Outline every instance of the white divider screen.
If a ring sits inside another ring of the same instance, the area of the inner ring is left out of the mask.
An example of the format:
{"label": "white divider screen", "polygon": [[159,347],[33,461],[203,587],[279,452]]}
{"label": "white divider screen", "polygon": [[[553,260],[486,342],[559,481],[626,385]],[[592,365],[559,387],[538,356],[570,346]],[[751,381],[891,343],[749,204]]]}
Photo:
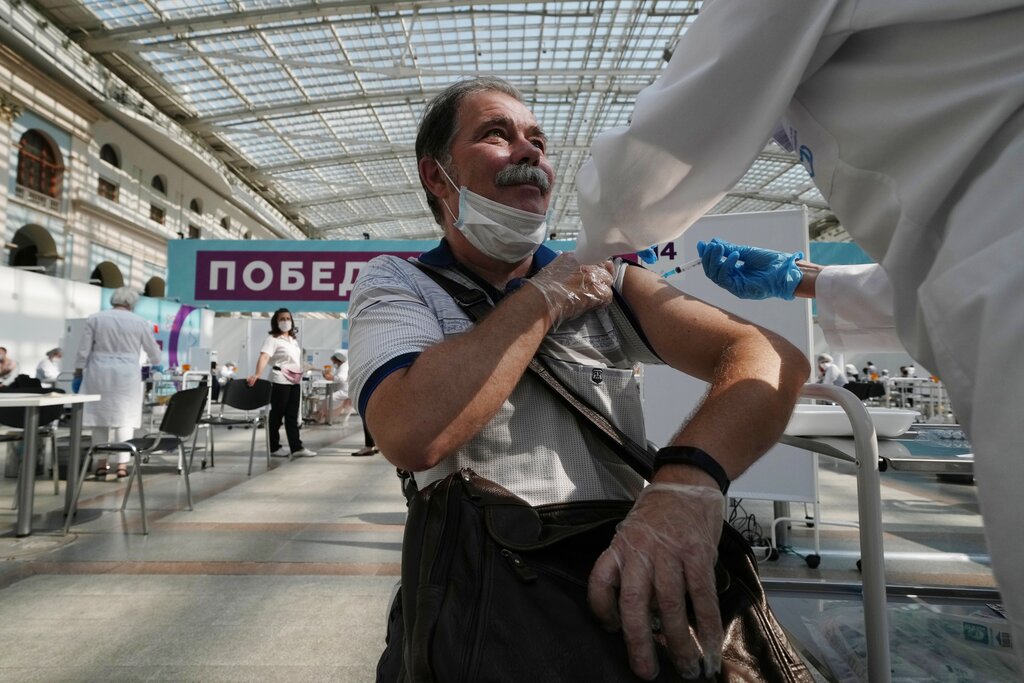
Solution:
{"label": "white divider screen", "polygon": [[[805,211],[798,210],[743,214],[730,214],[705,217],[696,223],[671,245],[661,245],[659,262],[649,268],[662,273],[696,258],[697,241],[718,237],[737,244],[748,244],[779,250],[808,252],[808,237]],[[812,352],[810,301],[806,299],[787,301],[775,299],[756,301],[741,300],[708,280],[699,265],[689,271],[669,277],[668,281],[683,291],[780,334],[810,356]],[[802,502],[814,502],[817,497],[816,459],[805,451],[784,445],[776,445],[730,486],[730,497]],[[665,445],[692,411],[706,391],[706,383],[664,366],[646,366],[644,370],[644,404],[648,439],[660,446]]]}

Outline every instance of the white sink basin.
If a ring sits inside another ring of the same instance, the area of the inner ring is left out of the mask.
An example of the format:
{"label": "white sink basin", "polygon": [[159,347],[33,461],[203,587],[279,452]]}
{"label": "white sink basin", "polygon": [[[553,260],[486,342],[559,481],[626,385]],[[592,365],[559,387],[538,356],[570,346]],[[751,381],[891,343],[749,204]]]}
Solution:
{"label": "white sink basin", "polygon": [[[846,413],[840,406],[828,405],[812,405],[798,404],[784,432],[791,436],[852,436],[852,428]],[[874,425],[878,438],[890,438],[900,436],[908,430],[919,413],[911,410],[870,407],[866,409]]]}

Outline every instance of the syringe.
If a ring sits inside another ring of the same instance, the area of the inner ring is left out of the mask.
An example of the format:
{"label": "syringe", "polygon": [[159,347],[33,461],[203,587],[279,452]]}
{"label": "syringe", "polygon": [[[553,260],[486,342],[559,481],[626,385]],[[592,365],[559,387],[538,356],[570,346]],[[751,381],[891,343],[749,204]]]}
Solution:
{"label": "syringe", "polygon": [[662,277],[666,278],[689,270],[701,264],[702,260],[700,257],[694,259],[663,273]]}

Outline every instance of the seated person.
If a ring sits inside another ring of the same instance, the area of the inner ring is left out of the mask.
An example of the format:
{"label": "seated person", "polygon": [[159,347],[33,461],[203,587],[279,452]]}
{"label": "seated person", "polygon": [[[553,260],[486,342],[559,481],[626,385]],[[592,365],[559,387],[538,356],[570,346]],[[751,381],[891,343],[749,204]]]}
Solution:
{"label": "seated person", "polygon": [[35,378],[40,381],[42,388],[50,389],[54,387],[60,374],[60,364],[62,357],[62,349],[57,347],[47,351],[45,358],[37,365]]}
{"label": "seated person", "polygon": [[[428,105],[415,143],[420,180],[445,239],[416,260],[458,282],[486,293],[496,307],[475,325],[441,287],[413,264],[391,255],[374,258],[357,282],[351,304],[351,392],[382,453],[394,466],[414,472],[421,488],[467,466],[534,505],[583,500],[638,500],[590,577],[591,604],[606,628],[622,628],[635,673],[649,679],[658,667],[650,627],[651,610],[680,603],[664,585],[684,585],[699,617],[695,625],[710,670],[718,671],[723,637],[712,574],[724,503],[719,479],[738,477],[779,438],[810,368],[804,355],[779,336],[686,295],[651,272],[620,261],[582,267],[571,254],[558,254],[542,245],[554,174],[547,156],[547,138],[516,88],[497,78],[480,78],[452,84]],[[711,383],[701,405],[670,443],[709,453],[721,469],[683,464],[661,464],[650,487],[602,444],[594,443],[556,398],[524,370],[533,356],[540,355],[558,377],[599,407],[638,443],[646,442],[637,371],[640,363],[663,363]],[[677,609],[661,614],[673,661],[683,672],[699,671],[699,654],[689,634],[686,616]],[[671,579],[655,583],[650,567],[672,567]]]}
{"label": "seated person", "polygon": [[[325,366],[323,373],[324,379],[333,383],[329,388],[331,401],[322,400],[314,414],[314,421],[320,424],[326,423],[329,417],[332,419],[343,415],[342,425],[347,422],[351,414],[352,403],[349,397],[348,368],[348,352],[342,348],[332,352],[331,361],[331,366]],[[328,415],[328,403],[330,403],[330,415]]]}
{"label": "seated person", "polygon": [[9,386],[13,384],[18,374],[18,364],[10,356],[5,347],[0,347],[0,386]]}

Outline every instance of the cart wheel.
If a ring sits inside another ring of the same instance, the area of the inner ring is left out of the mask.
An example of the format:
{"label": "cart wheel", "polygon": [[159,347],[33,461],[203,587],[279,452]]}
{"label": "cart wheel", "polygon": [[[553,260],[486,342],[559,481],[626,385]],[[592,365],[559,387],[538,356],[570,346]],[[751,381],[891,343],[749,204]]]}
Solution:
{"label": "cart wheel", "polygon": [[821,559],[819,555],[815,554],[812,554],[805,557],[805,561],[808,567],[812,569],[816,569],[820,564]]}
{"label": "cart wheel", "polygon": [[856,567],[859,573],[860,572],[862,571],[862,563],[860,559],[858,559],[856,563]]}
{"label": "cart wheel", "polygon": [[201,464],[201,469],[204,470],[206,469],[207,465],[206,461],[202,459]]}
{"label": "cart wheel", "polygon": [[779,553],[777,548],[772,547],[769,551],[767,558],[770,561],[775,561],[779,559]]}
{"label": "cart wheel", "polygon": [[805,517],[805,526],[808,528],[814,528],[814,522],[812,517]]}

